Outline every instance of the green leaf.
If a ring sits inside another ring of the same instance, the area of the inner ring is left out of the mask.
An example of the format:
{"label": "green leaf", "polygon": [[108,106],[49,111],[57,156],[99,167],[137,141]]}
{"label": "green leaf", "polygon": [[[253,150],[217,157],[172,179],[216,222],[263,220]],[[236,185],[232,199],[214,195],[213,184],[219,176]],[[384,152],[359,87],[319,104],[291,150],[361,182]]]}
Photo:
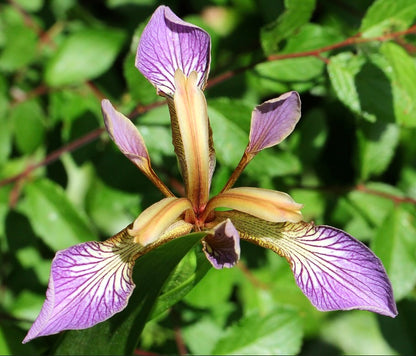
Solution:
{"label": "green leaf", "polygon": [[287,38],[293,34],[297,29],[309,21],[315,8],[315,0],[285,0],[285,11],[273,22],[265,26],[261,30],[261,44],[266,55],[277,52],[278,50],[278,45],[282,40]]}
{"label": "green leaf", "polygon": [[399,205],[394,208],[386,218],[378,229],[371,246],[375,254],[382,260],[392,284],[394,293],[395,299],[399,300],[403,298],[412,291],[416,283],[416,224],[415,219],[416,211],[414,206]]}
{"label": "green leaf", "polygon": [[237,124],[217,110],[209,105],[208,109],[208,113],[213,132],[213,136],[215,147],[217,160],[221,163],[234,168],[238,163],[248,143],[248,134]]}
{"label": "green leaf", "polygon": [[87,211],[93,220],[95,225],[104,232],[109,235],[113,234],[131,223],[138,215],[140,211],[140,196],[112,188],[103,183],[98,177],[95,177],[86,198]]}
{"label": "green leaf", "polygon": [[38,102],[34,100],[28,100],[17,105],[11,110],[10,119],[12,121],[14,128],[14,135],[17,147],[21,153],[27,154],[31,153],[43,143],[45,132],[44,123],[45,117],[42,108]]}
{"label": "green leaf", "polygon": [[370,192],[355,190],[348,194],[348,199],[353,205],[355,210],[361,213],[371,225],[377,227],[381,225],[390,213],[394,207],[394,203],[391,199],[381,196],[382,193],[393,194],[399,197],[403,194],[395,188],[382,183],[374,182],[372,183],[367,183],[365,186],[366,189],[380,192],[381,195],[370,194]]}
{"label": "green leaf", "polygon": [[365,62],[365,58],[363,56],[354,54],[349,52],[343,52],[330,58],[330,62],[327,68],[329,77],[332,85],[339,100],[353,112],[359,114],[372,121],[374,120],[370,113],[364,112],[362,110],[360,100],[355,81],[355,77],[359,72]]}
{"label": "green leaf", "polygon": [[68,199],[61,187],[49,180],[44,179],[30,183],[25,186],[25,200],[19,204],[19,208],[28,218],[36,234],[50,247],[55,251],[60,250],[79,243],[97,239],[96,236],[89,226],[85,218],[72,204]]}
{"label": "green leaf", "polygon": [[301,320],[299,314],[294,310],[287,308],[278,307],[267,315],[261,315],[254,313],[242,319],[239,323],[232,326],[226,330],[223,336],[216,345],[212,354],[221,354],[236,355],[247,354],[251,355],[260,354],[297,354],[300,350],[302,338],[302,334]]}
{"label": "green leaf", "polygon": [[362,33],[362,37],[370,37],[381,36],[386,32],[390,32],[404,30],[411,24],[416,17],[416,3],[412,0],[397,0],[393,1],[389,0],[377,0],[372,4],[363,18],[360,30],[358,32]]}
{"label": "green leaf", "polygon": [[37,35],[34,30],[26,26],[19,24],[10,24],[3,27],[1,31],[7,33],[5,40],[4,47],[0,55],[0,69],[7,71],[13,71],[26,66],[32,62],[36,55],[37,41]]}
{"label": "green leaf", "polygon": [[211,264],[208,261],[204,253],[199,249],[197,253],[195,250],[187,254],[178,265],[173,272],[162,291],[153,310],[151,318],[155,318],[156,317],[178,302],[193,289],[211,268]]}
{"label": "green leaf", "polygon": [[394,43],[390,42],[382,45],[381,50],[391,66],[393,73],[393,79],[391,82],[393,89],[394,105],[397,123],[409,127],[416,127],[416,65],[414,59],[407,53],[405,49]]}
{"label": "green leaf", "polygon": [[396,353],[384,339],[378,326],[375,314],[359,311],[352,311],[341,314],[324,324],[321,333],[323,341],[336,346],[343,352],[337,354],[354,355],[352,354],[369,355],[394,355]]}
{"label": "green leaf", "polygon": [[117,56],[124,41],[124,33],[117,29],[84,29],[70,35],[60,46],[58,50],[48,63],[46,68],[45,77],[46,82],[52,86],[57,86],[80,83],[84,81],[98,77],[109,69]]}
{"label": "green leaf", "polygon": [[127,83],[130,95],[134,101],[139,103],[143,105],[147,105],[155,102],[158,98],[156,95],[156,90],[154,86],[141,74],[135,66],[135,56],[133,53],[129,53],[125,60],[123,64],[124,77]]}
{"label": "green leaf", "polygon": [[393,157],[399,140],[400,130],[398,126],[394,123],[389,123],[378,121],[373,123],[363,122],[357,130],[358,153],[357,151],[358,160],[357,164],[360,172],[360,178],[364,181],[373,176],[382,174],[388,167]]}
{"label": "green leaf", "polygon": [[17,3],[25,10],[31,12],[35,12],[40,10],[44,4],[44,0],[16,0],[16,4]]}
{"label": "green leaf", "polygon": [[12,123],[10,119],[7,114],[7,99],[0,95],[0,168],[3,163],[7,160],[11,152],[12,148]]}
{"label": "green leaf", "polygon": [[174,240],[160,247],[141,257],[137,260],[134,268],[133,277],[137,286],[129,301],[128,305],[125,310],[106,321],[86,330],[66,332],[61,342],[56,347],[55,354],[71,354],[106,355],[110,354],[121,355],[132,354],[135,348],[143,328],[164,285],[175,267],[186,254],[205,234],[195,233]]}
{"label": "green leaf", "polygon": [[257,179],[260,177],[278,177],[293,174],[297,174],[301,172],[301,164],[298,157],[292,153],[287,151],[281,151],[277,149],[263,150],[252,160],[245,170],[245,173],[252,177],[253,179]]}

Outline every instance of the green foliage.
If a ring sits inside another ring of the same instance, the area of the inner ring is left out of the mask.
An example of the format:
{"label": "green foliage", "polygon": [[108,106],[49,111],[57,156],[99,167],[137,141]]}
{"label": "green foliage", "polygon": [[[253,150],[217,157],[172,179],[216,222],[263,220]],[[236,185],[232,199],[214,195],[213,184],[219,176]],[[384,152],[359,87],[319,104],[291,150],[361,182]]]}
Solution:
{"label": "green foliage", "polygon": [[416,349],[413,322],[416,317],[416,65],[416,4],[414,0],[339,1],[335,7],[330,1],[281,0],[191,1],[186,4],[167,2],[178,15],[206,29],[212,38],[211,80],[231,70],[231,76],[207,88],[206,93],[217,158],[212,191],[218,193],[241,158],[248,141],[252,108],[291,89],[300,91],[303,115],[293,134],[278,146],[256,155],[236,184],[270,188],[290,193],[295,200],[304,204],[304,220],[339,227],[370,246],[382,261],[390,277],[400,314],[395,320],[362,311],[322,313],[314,308],[296,285],[286,260],[269,251],[242,242],[242,262],[232,270],[212,270],[200,248],[201,234],[192,234],[163,246],[138,259],[134,271],[135,291],[126,310],[88,330],[66,332],[21,345],[21,341],[43,304],[51,260],[55,252],[81,242],[107,239],[132,222],[142,210],[162,197],[101,131],[103,124],[99,100],[109,98],[119,110],[133,119],[146,143],[155,171],[179,196],[183,189],[172,145],[168,109],[151,84],[134,67],[135,52],[142,29],[159,3],[153,0],[110,0],[93,3],[76,0],[17,0],[0,3],[0,301],[0,354],[174,354],[184,352],[201,354],[414,354]]}

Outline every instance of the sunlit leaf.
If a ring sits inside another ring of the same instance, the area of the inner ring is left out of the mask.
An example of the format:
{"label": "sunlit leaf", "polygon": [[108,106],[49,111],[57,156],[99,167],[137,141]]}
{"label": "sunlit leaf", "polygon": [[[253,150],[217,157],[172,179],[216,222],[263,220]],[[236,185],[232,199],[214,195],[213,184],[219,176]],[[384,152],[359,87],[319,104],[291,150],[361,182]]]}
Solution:
{"label": "sunlit leaf", "polygon": [[63,249],[75,244],[96,239],[96,236],[88,224],[85,217],[80,213],[68,199],[61,187],[49,180],[37,180],[36,182],[26,185],[25,190],[26,196],[24,201],[20,204],[20,208],[28,218],[34,230],[45,243],[55,251]]}
{"label": "sunlit leaf", "polygon": [[80,83],[85,80],[96,78],[109,69],[118,54],[124,39],[124,34],[120,30],[104,29],[87,29],[81,30],[70,35],[61,45],[59,49],[47,64],[45,75],[45,79],[48,84],[52,86],[56,86]]}
{"label": "sunlit leaf", "polygon": [[276,308],[273,312],[267,315],[258,315],[258,313],[254,313],[248,316],[226,330],[222,338],[219,340],[212,353],[215,354],[224,354],[235,355],[248,354],[252,355],[259,354],[296,354],[300,351],[302,332],[300,318],[295,310],[283,308]]}

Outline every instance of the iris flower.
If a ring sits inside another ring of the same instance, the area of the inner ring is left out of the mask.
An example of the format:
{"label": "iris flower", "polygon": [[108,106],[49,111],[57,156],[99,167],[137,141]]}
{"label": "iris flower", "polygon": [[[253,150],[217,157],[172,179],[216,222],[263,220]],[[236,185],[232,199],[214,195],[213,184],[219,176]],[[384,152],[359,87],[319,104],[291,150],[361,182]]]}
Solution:
{"label": "iris flower", "polygon": [[69,329],[84,329],[103,321],[124,309],[135,286],[131,276],[135,259],[166,242],[194,231],[205,232],[201,247],[214,268],[232,267],[238,262],[240,255],[240,239],[268,248],[287,260],[293,272],[297,285],[316,308],[320,311],[362,309],[393,317],[397,315],[391,285],[381,262],[369,248],[345,232],[331,226],[318,226],[302,220],[301,204],[296,203],[287,193],[251,187],[232,187],[244,168],[260,151],[278,144],[291,133],[301,116],[299,94],[293,91],[263,103],[253,109],[248,144],[236,169],[220,193],[210,198],[210,185],[215,166],[215,154],[204,92],[210,65],[210,37],[204,30],[180,19],[167,6],[160,6],[154,13],[142,34],[138,48],[135,65],[167,101],[171,118],[173,144],[183,179],[186,193],[184,197],[176,197],[154,172],[143,138],[133,123],[115,109],[108,100],[102,100],[102,111],[108,134],[118,147],[159,189],[165,197],[142,212],[133,223],[106,241],[83,243],[58,252],[53,260],[46,299],[40,313],[23,342]]}

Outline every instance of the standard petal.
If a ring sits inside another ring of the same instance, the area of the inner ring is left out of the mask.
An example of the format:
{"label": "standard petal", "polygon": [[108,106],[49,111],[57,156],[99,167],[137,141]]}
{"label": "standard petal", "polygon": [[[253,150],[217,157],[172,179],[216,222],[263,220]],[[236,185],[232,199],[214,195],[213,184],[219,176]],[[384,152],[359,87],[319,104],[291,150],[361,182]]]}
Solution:
{"label": "standard petal", "polygon": [[289,261],[297,283],[303,292],[317,309],[322,311],[360,309],[374,312],[392,317],[397,316],[397,311],[390,282],[381,261],[368,247],[342,230],[327,226],[317,226],[305,222],[295,223],[270,223],[244,214],[232,212],[223,212],[218,215],[222,218],[230,218],[240,234],[241,238],[271,249]]}
{"label": "standard petal", "polygon": [[240,237],[238,232],[229,219],[227,219],[213,228],[213,233],[208,235],[202,240],[203,250],[207,258],[214,268],[219,269],[224,268],[231,268],[237,263],[240,257]]}
{"label": "standard petal", "polygon": [[45,302],[40,313],[23,341],[25,343],[37,337],[54,334],[64,330],[88,328],[111,317],[125,308],[136,284],[132,281],[132,270],[134,263],[134,258],[142,247],[135,243],[125,230],[123,231],[104,242],[89,242],[80,244],[58,252],[53,260]]}
{"label": "standard petal", "polygon": [[254,154],[264,149],[278,144],[286,138],[293,130],[300,118],[301,114],[301,101],[298,93],[294,91],[284,94],[274,99],[265,102],[255,108],[252,114],[249,143],[246,152],[252,154]]}
{"label": "standard petal", "polygon": [[210,62],[210,48],[211,46],[210,37],[205,31],[198,27],[189,23],[185,22],[178,17],[166,6],[159,6],[154,13],[144,30],[141,36],[136,57],[136,66],[145,77],[156,87],[158,91],[170,96],[175,93],[174,74],[178,68],[188,77],[192,71],[196,71],[198,75],[198,85],[202,90],[205,85],[209,70]]}

